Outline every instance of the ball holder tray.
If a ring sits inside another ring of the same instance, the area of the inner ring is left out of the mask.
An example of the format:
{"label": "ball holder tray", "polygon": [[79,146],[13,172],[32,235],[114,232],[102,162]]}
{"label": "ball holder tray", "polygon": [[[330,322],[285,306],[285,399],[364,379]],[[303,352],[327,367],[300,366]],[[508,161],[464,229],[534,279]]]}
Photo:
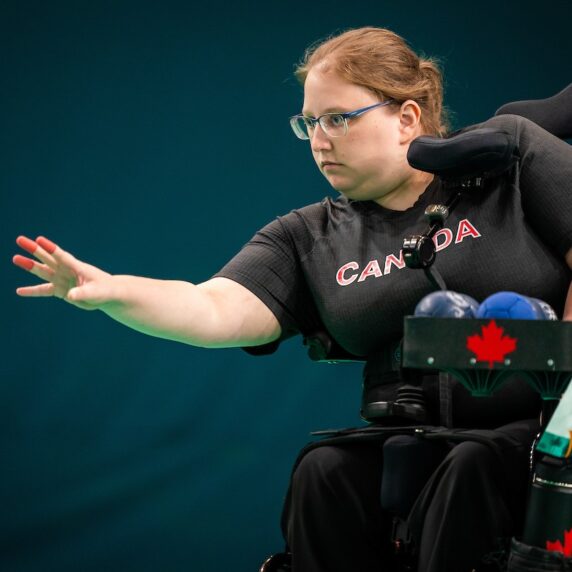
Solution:
{"label": "ball holder tray", "polygon": [[544,400],[559,400],[572,377],[572,322],[540,320],[476,319],[431,318],[411,316],[404,319],[403,364],[404,368],[445,371],[454,376],[475,396],[486,396],[495,391],[509,375],[519,372]]}

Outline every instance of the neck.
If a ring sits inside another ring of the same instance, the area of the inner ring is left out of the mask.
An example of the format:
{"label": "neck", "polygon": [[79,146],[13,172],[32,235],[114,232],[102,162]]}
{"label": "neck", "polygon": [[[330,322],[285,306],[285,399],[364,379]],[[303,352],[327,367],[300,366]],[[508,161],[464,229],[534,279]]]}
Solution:
{"label": "neck", "polygon": [[412,175],[396,187],[390,192],[379,198],[374,202],[385,208],[392,210],[403,211],[413,206],[418,199],[423,193],[434,178],[433,174],[416,170],[414,170]]}

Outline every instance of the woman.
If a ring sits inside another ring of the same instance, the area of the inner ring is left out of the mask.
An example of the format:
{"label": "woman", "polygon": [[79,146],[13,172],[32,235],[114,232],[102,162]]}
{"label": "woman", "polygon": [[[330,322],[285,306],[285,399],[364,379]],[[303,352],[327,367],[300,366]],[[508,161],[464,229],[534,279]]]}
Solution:
{"label": "woman", "polygon": [[[294,211],[265,226],[215,277],[199,285],[129,276],[114,276],[80,261],[42,236],[34,241],[21,236],[16,242],[38,260],[16,255],[14,262],[46,283],[17,289],[21,296],[57,296],[83,309],[100,309],[115,319],[141,332],[204,347],[250,347],[253,353],[272,351],[282,339],[300,333],[308,335],[325,329],[344,350],[367,360],[364,375],[365,399],[393,392],[395,378],[388,364],[388,351],[402,335],[402,320],[432,288],[422,273],[404,268],[401,246],[403,237],[423,230],[425,206],[446,201],[447,193],[432,175],[412,169],[406,158],[410,143],[421,134],[444,135],[441,76],[433,62],[419,59],[399,36],[385,29],[363,28],[335,36],[309,51],[296,73],[304,87],[303,113],[290,121],[298,138],[308,139],[314,159],[325,178],[342,196]],[[515,117],[497,117],[486,124],[506,130],[518,142],[522,158],[516,168],[489,182],[483,192],[461,202],[447,223],[451,239],[439,256],[439,269],[450,289],[481,299],[499,290],[514,290],[549,302],[565,319],[572,319],[570,287],[572,260],[572,194],[562,191],[572,178],[572,155],[568,146],[529,122]],[[439,388],[434,378],[424,381],[431,423],[444,423],[439,411],[445,391],[452,406],[444,413],[450,426],[500,427],[519,444],[506,454],[508,471],[500,472],[486,446],[465,442],[448,453],[427,484],[414,509],[419,518],[419,571],[460,572],[474,568],[499,537],[514,535],[524,497],[527,450],[535,430],[536,396],[518,379],[486,402],[474,400],[458,383]],[[295,571],[383,570],[388,521],[379,504],[382,457],[379,445],[320,446],[304,457],[294,473],[283,522]]]}

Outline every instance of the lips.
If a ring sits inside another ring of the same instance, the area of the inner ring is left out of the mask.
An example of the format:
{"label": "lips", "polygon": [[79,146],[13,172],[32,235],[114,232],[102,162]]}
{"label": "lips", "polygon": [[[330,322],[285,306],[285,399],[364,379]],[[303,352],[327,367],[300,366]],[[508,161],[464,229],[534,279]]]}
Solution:
{"label": "lips", "polygon": [[340,165],[342,164],[334,162],[330,161],[322,161],[321,164],[321,168],[324,169],[328,167],[342,166]]}

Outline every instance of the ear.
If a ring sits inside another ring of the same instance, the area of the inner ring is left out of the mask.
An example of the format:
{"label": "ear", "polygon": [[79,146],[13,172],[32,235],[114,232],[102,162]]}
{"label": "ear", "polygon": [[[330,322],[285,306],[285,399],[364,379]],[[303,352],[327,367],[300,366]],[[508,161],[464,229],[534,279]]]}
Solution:
{"label": "ear", "polygon": [[413,100],[406,100],[401,106],[399,113],[401,139],[400,143],[409,143],[421,134],[421,109],[417,102]]}

